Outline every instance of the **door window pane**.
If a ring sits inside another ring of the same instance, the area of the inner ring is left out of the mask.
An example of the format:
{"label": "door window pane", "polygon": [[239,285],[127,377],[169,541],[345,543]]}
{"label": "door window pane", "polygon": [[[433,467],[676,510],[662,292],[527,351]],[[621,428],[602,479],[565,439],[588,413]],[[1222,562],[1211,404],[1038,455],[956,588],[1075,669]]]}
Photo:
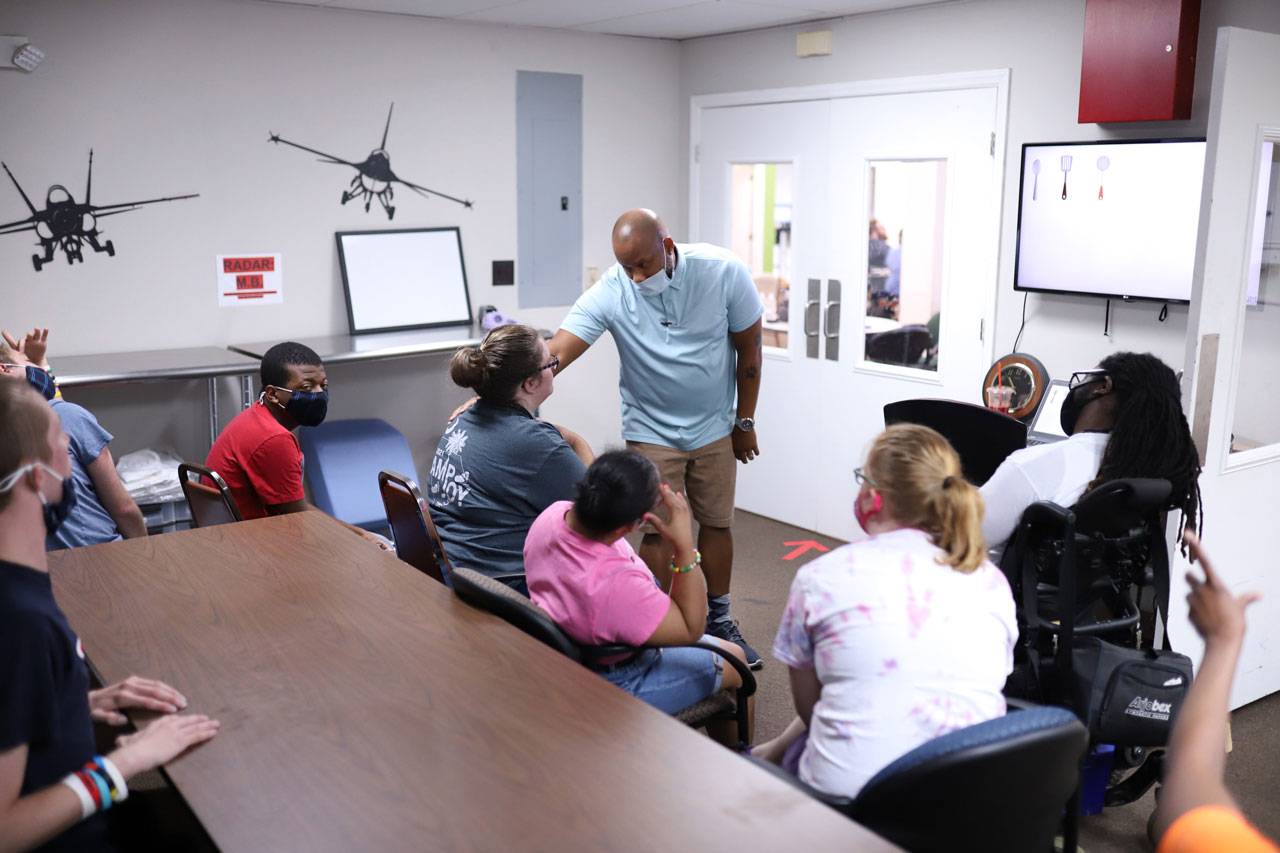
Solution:
{"label": "door window pane", "polygon": [[936,371],[938,367],[944,261],[944,227],[946,183],[946,160],[874,161],[868,167],[869,204],[864,356],[867,361]]}
{"label": "door window pane", "polygon": [[1245,311],[1230,451],[1239,452],[1280,442],[1280,344],[1280,227],[1277,222],[1280,205],[1280,145],[1270,141],[1263,144],[1260,160],[1260,179],[1255,204]]}
{"label": "door window pane", "polygon": [[763,342],[765,346],[786,350],[788,343],[791,271],[792,165],[788,163],[759,163],[732,165],[732,182],[731,249],[749,268],[764,305]]}

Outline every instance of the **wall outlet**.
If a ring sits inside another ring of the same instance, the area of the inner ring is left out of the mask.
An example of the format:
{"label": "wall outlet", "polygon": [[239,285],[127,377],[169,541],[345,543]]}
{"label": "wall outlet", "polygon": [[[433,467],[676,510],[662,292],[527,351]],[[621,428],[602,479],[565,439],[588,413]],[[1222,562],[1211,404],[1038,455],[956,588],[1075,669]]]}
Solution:
{"label": "wall outlet", "polygon": [[600,279],[599,266],[586,266],[583,289],[584,291],[590,288],[595,283]]}

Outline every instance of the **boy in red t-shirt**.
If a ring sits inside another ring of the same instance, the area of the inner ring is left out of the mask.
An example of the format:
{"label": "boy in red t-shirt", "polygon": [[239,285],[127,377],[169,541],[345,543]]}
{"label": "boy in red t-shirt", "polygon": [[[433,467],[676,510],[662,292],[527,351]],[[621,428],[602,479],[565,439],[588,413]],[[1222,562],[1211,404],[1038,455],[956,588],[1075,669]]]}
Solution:
{"label": "boy in red t-shirt", "polygon": [[[325,419],[329,397],[326,370],[320,357],[310,348],[295,342],[283,342],[270,348],[263,356],[260,369],[262,388],[258,401],[235,417],[220,434],[210,450],[205,464],[225,480],[243,518],[247,520],[314,509],[306,500],[303,485],[303,455],[294,432],[300,426],[318,426]],[[347,525],[350,529],[382,547],[387,548],[385,540],[355,526]]]}
{"label": "boy in red t-shirt", "polygon": [[265,353],[260,368],[262,388],[258,401],[235,417],[219,435],[206,459],[206,466],[216,471],[227,483],[243,518],[247,520],[307,510],[303,486],[302,453],[294,431],[300,426],[317,426],[324,420],[328,405],[327,375],[321,359],[312,349],[298,343],[286,342],[274,346]]}

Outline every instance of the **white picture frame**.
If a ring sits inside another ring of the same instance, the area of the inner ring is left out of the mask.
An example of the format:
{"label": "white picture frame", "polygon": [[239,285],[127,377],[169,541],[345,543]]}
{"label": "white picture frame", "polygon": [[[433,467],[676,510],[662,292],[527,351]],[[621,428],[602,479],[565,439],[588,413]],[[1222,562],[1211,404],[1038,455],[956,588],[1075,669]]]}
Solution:
{"label": "white picture frame", "polygon": [[339,232],[335,233],[349,324],[351,334],[398,331],[472,324],[472,315],[459,227]]}

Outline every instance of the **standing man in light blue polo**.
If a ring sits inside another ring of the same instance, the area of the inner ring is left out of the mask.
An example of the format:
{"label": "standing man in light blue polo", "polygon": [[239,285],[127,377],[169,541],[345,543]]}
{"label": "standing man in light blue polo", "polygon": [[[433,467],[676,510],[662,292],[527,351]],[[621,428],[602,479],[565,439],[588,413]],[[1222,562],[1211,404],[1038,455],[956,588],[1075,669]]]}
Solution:
{"label": "standing man in light blue polo", "polygon": [[[699,527],[698,546],[708,589],[707,633],[741,645],[751,668],[758,669],[763,661],[745,640],[730,613],[730,585],[733,557],[732,525],[737,461],[747,463],[759,453],[754,417],[761,382],[763,305],[747,267],[728,250],[706,244],[676,244],[653,210],[637,209],[624,213],[613,226],[612,243],[617,262],[575,304],[548,345],[562,372],[606,331],[612,333],[620,355],[620,390],[624,438],[628,446],[650,458],[671,488],[685,492]],[[647,529],[639,553],[664,588],[669,585],[673,554],[654,531]]]}

